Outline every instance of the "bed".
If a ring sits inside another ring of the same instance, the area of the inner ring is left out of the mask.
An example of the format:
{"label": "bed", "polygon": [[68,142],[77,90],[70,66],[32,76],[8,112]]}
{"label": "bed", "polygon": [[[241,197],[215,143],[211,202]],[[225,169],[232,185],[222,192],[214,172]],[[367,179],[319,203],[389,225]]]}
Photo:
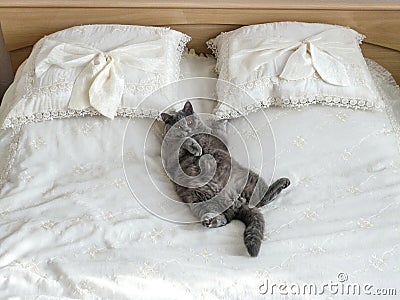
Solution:
{"label": "bed", "polygon": [[[400,67],[400,38],[393,28],[399,27],[400,4],[396,2],[320,1],[295,2],[290,0],[281,2],[173,1],[140,2],[120,1],[111,4],[105,1],[71,1],[67,4],[60,1],[0,1],[0,18],[15,70],[29,54],[34,43],[43,36],[71,26],[96,23],[112,23],[169,26],[193,37],[187,47],[195,49],[197,53],[207,52],[205,40],[243,25],[289,20],[330,23],[349,26],[368,36],[362,46],[368,68],[386,107],[380,112],[316,105],[294,108],[270,107],[230,121],[229,143],[234,157],[268,178],[289,177],[292,185],[262,211],[266,220],[266,230],[261,252],[257,258],[248,257],[243,242],[243,224],[235,221],[224,227],[208,230],[195,223],[187,207],[173,205],[163,195],[176,198],[173,188],[161,167],[160,147],[162,132],[161,123],[151,118],[115,118],[111,120],[97,115],[73,118],[56,118],[3,129],[0,133],[0,227],[0,293],[3,298],[28,299],[275,299],[332,299],[377,297],[395,298],[400,292],[398,286],[399,266],[400,154],[400,94],[398,86]],[[181,79],[196,77],[216,78],[214,56],[196,55],[194,50],[185,50],[180,63]],[[210,113],[214,101],[194,97],[195,110]],[[55,15],[52,21],[44,24],[42,19]],[[25,75],[18,72],[15,79]]]}

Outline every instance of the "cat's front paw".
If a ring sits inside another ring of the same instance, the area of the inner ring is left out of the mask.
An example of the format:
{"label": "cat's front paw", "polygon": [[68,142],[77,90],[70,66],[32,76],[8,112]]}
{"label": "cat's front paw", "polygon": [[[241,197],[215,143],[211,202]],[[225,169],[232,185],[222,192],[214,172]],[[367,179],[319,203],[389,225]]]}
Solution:
{"label": "cat's front paw", "polygon": [[202,154],[202,149],[200,145],[196,144],[193,144],[188,147],[188,150],[192,155],[197,156],[201,156]]}
{"label": "cat's front paw", "polygon": [[222,214],[216,215],[218,214],[212,213],[208,213],[204,215],[203,215],[201,219],[201,222],[204,227],[211,228],[215,228],[223,226],[227,224],[227,222],[226,217]]}
{"label": "cat's front paw", "polygon": [[191,153],[192,154],[195,156],[201,156],[202,154],[202,148],[198,145],[197,147],[195,146],[192,148]]}

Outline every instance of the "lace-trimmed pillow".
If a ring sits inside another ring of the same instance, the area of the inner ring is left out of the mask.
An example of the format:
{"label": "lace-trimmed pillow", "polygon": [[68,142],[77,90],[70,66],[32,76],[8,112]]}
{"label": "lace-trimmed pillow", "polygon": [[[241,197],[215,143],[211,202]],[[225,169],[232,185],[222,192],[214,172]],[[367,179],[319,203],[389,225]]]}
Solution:
{"label": "lace-trimmed pillow", "polygon": [[75,116],[96,115],[103,115],[109,118],[116,116],[141,117],[158,117],[159,113],[170,105],[169,100],[158,97],[156,101],[145,97],[166,84],[179,80],[181,54],[190,38],[186,35],[168,28],[124,25],[86,25],[71,28],[46,36],[35,45],[30,56],[20,68],[12,86],[4,98],[0,111],[0,121],[3,128],[7,128],[33,121],[38,121]]}
{"label": "lace-trimmed pillow", "polygon": [[288,107],[299,107],[317,103],[327,105],[343,106],[358,109],[381,110],[384,105],[380,98],[364,59],[359,46],[364,37],[352,29],[334,25],[311,23],[284,22],[246,26],[230,32],[223,33],[207,42],[208,46],[217,57],[216,69],[221,79],[217,85],[219,104],[216,110],[216,114],[224,118],[233,118],[272,105]]}

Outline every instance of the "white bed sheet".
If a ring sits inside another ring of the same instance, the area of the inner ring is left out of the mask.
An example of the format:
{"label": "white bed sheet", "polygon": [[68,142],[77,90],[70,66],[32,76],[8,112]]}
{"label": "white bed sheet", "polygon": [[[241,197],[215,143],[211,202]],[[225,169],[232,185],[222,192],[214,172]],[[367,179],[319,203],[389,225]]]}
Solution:
{"label": "white bed sheet", "polygon": [[[233,120],[231,125],[240,129],[250,155],[251,166],[262,171],[264,177],[269,179],[276,158],[275,178],[285,176],[291,179],[292,185],[273,203],[263,210],[266,221],[266,235],[258,258],[249,258],[243,244],[243,225],[236,221],[224,227],[210,230],[196,224],[183,225],[164,221],[148,212],[134,199],[125,178],[122,162],[123,155],[130,185],[141,199],[151,199],[168,216],[190,216],[189,210],[171,211],[169,203],[159,192],[165,192],[174,197],[173,187],[161,168],[159,141],[159,127],[153,126],[143,151],[144,134],[154,121],[147,119],[133,119],[129,125],[123,154],[121,148],[127,119],[117,118],[113,121],[99,117],[75,118],[32,124],[14,132],[10,130],[1,132],[1,155],[3,168],[0,196],[0,298],[30,299],[266,299],[272,295],[260,295],[259,288],[267,279],[270,284],[292,283],[321,285],[337,281],[338,273],[347,273],[349,283],[370,284],[375,288],[397,288],[400,270],[399,253],[400,160],[397,136],[386,113],[357,111],[340,108],[315,106],[297,110],[271,108],[266,111],[275,139],[276,148],[271,146],[271,133],[262,111],[249,116],[258,134],[249,129],[244,119]],[[391,100],[400,100],[399,92],[385,77],[376,75]],[[148,180],[143,163],[145,153],[148,169],[159,190],[155,189]],[[348,296],[332,295],[327,291],[317,299],[342,299]],[[234,151],[239,148],[238,138],[232,133],[230,141]],[[261,137],[264,151],[262,163],[256,136]],[[236,157],[243,162],[245,157],[236,152]],[[275,289],[275,298],[286,298],[280,295]],[[311,299],[309,294],[298,298]],[[297,298],[289,294],[289,299]]]}

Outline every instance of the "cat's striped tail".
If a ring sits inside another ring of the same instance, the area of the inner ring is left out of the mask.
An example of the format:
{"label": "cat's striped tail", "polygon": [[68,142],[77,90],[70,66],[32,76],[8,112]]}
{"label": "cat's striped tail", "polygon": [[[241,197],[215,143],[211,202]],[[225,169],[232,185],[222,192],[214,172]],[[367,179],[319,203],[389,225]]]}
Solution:
{"label": "cat's striped tail", "polygon": [[256,206],[261,207],[273,201],[283,189],[287,188],[290,184],[290,180],[287,178],[280,178],[272,184],[271,185],[268,189],[264,196],[261,200]]}
{"label": "cat's striped tail", "polygon": [[261,244],[263,237],[265,224],[263,216],[259,209],[255,207],[251,208],[244,204],[236,213],[235,218],[241,221],[245,224],[244,239],[244,243],[250,256],[254,257],[257,256],[260,250]]}

